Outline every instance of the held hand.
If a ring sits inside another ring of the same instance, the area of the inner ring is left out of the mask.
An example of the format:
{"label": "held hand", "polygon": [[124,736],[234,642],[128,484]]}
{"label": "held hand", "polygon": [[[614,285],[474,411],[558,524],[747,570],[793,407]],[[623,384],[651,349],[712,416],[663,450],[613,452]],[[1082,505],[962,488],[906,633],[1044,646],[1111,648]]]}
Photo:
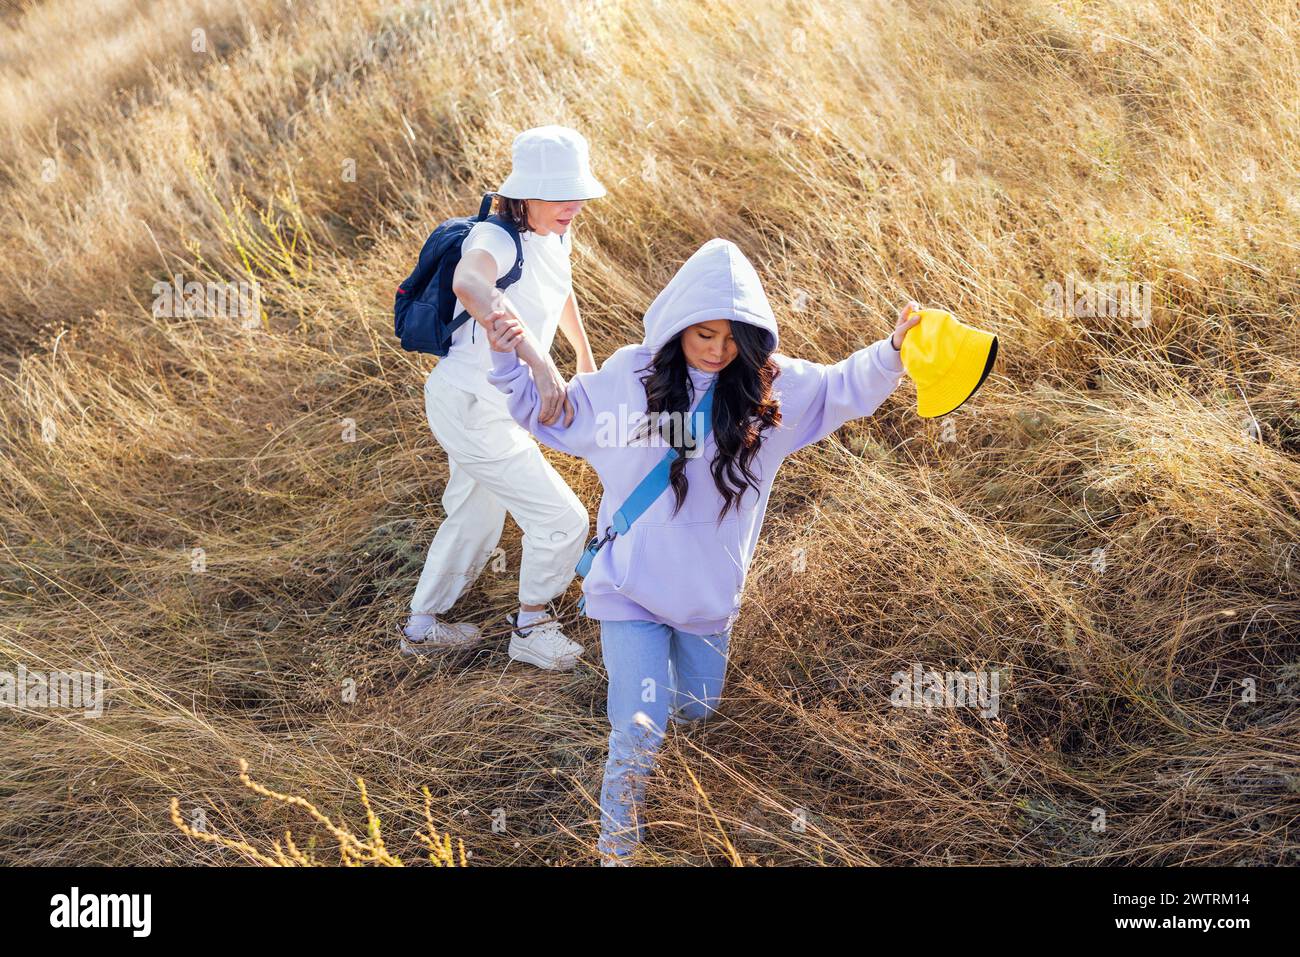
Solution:
{"label": "held hand", "polygon": [[534,378],[541,401],[539,419],[542,424],[550,425],[558,423],[562,411],[565,415],[562,427],[566,427],[572,423],[574,415],[574,409],[567,395],[567,384],[547,354],[543,368],[533,370]]}
{"label": "held hand", "polygon": [[907,303],[900,313],[899,321],[891,337],[891,344],[895,350],[901,350],[901,346],[907,332],[921,321],[920,305],[913,301]]}
{"label": "held hand", "polygon": [[502,309],[496,309],[486,317],[485,323],[489,331],[489,344],[494,351],[503,352],[509,352],[514,351],[523,338],[524,330],[522,323]]}

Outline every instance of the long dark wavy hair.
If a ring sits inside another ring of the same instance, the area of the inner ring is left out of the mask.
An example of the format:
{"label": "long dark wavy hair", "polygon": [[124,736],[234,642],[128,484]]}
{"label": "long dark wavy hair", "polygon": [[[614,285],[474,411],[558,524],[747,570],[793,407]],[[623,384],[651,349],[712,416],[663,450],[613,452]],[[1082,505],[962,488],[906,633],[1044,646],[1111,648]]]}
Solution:
{"label": "long dark wavy hair", "polygon": [[[738,349],[737,356],[718,375],[713,398],[712,433],[717,449],[710,470],[724,504],[718,515],[719,523],[733,505],[738,511],[744,492],[757,486],[757,477],[750,467],[763,442],[763,431],[781,424],[779,404],[772,396],[772,385],[780,371],[773,359],[772,336],[751,323],[731,322],[731,333]],[[648,373],[640,379],[646,391],[648,417],[640,433],[645,436],[657,418],[663,442],[679,452],[670,469],[670,483],[675,496],[674,515],[682,508],[688,489],[683,429],[672,427],[673,420],[685,420],[695,398],[679,334],[666,343],[653,357],[649,365],[637,371]],[[659,420],[658,413],[679,413]]]}

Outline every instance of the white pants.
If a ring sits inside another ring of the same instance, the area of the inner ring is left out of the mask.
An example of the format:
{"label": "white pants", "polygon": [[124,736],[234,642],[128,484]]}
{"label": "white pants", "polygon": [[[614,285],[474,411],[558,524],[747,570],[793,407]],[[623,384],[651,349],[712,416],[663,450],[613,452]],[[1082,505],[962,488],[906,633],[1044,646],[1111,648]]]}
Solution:
{"label": "white pants", "polygon": [[435,369],[425,383],[426,412],[433,434],[448,456],[449,476],[441,501],[447,516],[437,530],[411,603],[413,614],[441,614],[449,610],[480,573],[497,548],[508,510],[524,534],[518,596],[521,604],[542,605],[566,591],[588,537],[589,518],[584,505],[544,457],[534,438],[511,419],[507,411],[466,390],[440,381]]}

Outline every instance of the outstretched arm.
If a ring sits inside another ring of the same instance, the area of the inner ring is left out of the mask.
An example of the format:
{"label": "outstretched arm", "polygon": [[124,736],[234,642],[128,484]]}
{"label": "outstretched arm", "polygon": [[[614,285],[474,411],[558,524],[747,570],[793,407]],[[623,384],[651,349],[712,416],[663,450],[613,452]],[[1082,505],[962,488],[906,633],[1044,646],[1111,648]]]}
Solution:
{"label": "outstretched arm", "polygon": [[903,310],[892,336],[859,350],[838,363],[827,366],[795,359],[791,371],[816,381],[810,397],[793,423],[792,452],[825,438],[850,420],[872,415],[899,384],[904,372],[900,355],[902,340],[908,330],[920,322],[919,305],[910,302]]}
{"label": "outstretched arm", "polygon": [[[494,283],[509,269],[509,262],[502,264],[489,246],[479,245],[465,250],[453,274],[452,290],[473,319],[486,333],[490,332],[493,319],[503,312],[518,317],[504,293]],[[521,358],[531,365],[541,364],[542,359],[531,343],[527,343]],[[514,250],[509,250],[511,262]],[[487,232],[488,237],[495,235]]]}
{"label": "outstretched arm", "polygon": [[515,421],[545,444],[559,451],[589,459],[596,449],[597,416],[585,383],[600,372],[581,373],[569,381],[565,401],[565,414],[553,423],[547,423],[543,416],[543,403],[529,366],[520,360],[515,348],[528,340],[527,331],[518,320],[508,316],[499,315],[490,337],[492,368],[488,375],[489,381],[507,396],[507,407]]}
{"label": "outstretched arm", "polygon": [[[472,231],[453,276],[452,289],[471,316],[489,334],[495,318],[503,314],[519,318],[508,298],[494,283],[509,270],[514,258],[514,250],[505,232],[490,223],[482,233]],[[534,372],[542,398],[542,422],[555,422],[562,409],[565,383],[548,352],[544,352],[530,337],[519,344],[518,355]],[[579,369],[583,356],[579,352]]]}

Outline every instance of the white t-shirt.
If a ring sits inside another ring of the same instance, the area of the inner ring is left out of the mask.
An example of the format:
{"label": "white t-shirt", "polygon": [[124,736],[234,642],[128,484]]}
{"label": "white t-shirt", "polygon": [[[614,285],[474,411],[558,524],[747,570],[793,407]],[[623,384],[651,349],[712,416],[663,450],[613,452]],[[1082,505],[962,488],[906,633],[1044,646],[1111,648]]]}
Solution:
{"label": "white t-shirt", "polygon": [[[527,230],[520,235],[524,261],[521,278],[505,290],[504,297],[513,307],[545,353],[550,350],[563,308],[572,290],[570,257],[571,241],[567,232],[563,236],[552,233],[545,236]],[[506,408],[506,397],[486,379],[491,367],[490,345],[484,329],[471,316],[454,332],[449,354],[438,361],[433,372],[442,381],[463,388]],[[516,253],[514,241],[505,230],[494,223],[480,222],[471,229],[462,244],[462,256],[473,249],[484,249],[492,255],[497,265],[496,279],[501,278],[514,267]],[[459,314],[464,305],[457,299],[454,314]]]}

